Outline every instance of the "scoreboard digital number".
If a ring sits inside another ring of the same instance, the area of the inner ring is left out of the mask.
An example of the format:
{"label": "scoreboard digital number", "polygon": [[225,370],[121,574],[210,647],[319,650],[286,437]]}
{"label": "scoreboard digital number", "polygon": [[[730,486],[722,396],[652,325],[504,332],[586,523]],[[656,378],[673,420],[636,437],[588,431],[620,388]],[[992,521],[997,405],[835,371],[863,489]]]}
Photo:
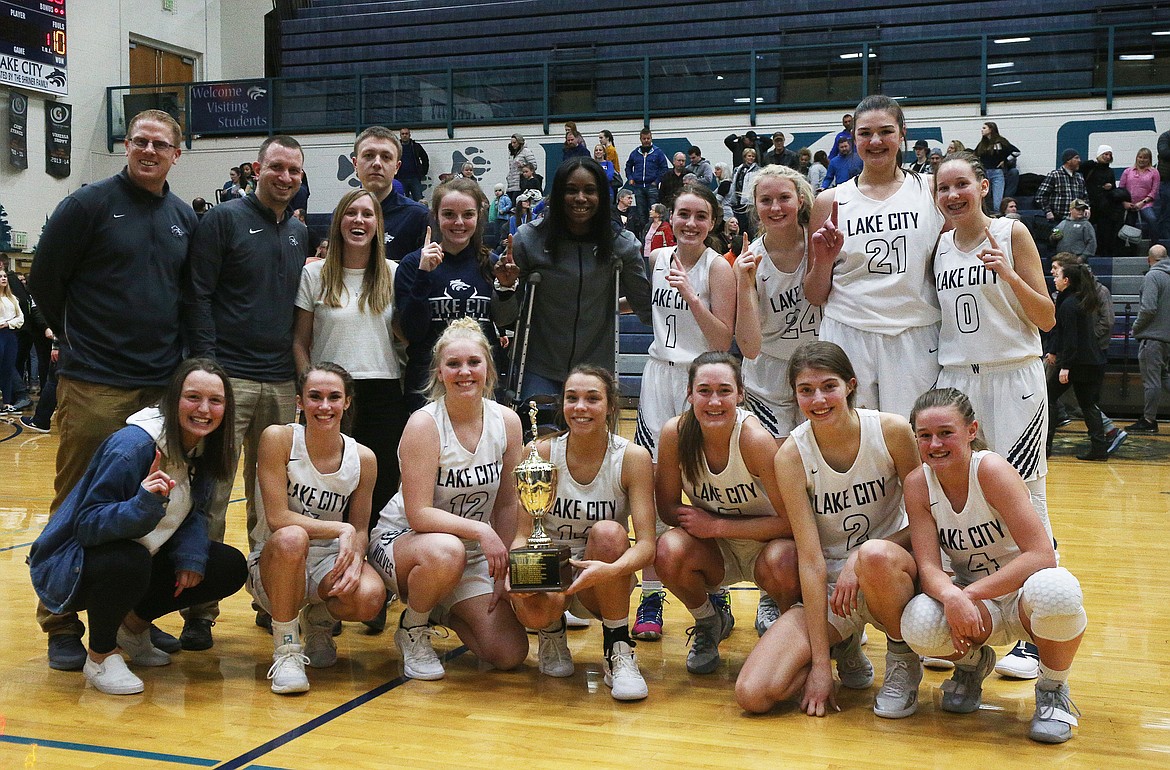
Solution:
{"label": "scoreboard digital number", "polygon": [[0,0],[0,83],[26,89],[65,96],[68,92],[66,0]]}

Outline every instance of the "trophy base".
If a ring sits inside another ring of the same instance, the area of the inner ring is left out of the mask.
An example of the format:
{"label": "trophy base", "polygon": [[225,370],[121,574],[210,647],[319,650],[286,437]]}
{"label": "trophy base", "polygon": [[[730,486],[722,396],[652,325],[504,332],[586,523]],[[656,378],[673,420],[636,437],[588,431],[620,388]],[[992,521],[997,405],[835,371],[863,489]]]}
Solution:
{"label": "trophy base", "polygon": [[561,592],[572,583],[572,569],[569,563],[570,549],[566,546],[552,546],[538,547],[528,546],[509,551],[511,590],[515,592]]}

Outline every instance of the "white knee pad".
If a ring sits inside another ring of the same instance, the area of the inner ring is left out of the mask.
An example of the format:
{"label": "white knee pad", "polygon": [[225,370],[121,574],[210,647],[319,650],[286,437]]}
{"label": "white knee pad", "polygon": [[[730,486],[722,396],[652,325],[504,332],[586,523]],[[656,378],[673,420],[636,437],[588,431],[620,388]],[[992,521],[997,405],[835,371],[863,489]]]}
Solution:
{"label": "white knee pad", "polygon": [[901,628],[903,639],[917,653],[930,657],[941,657],[951,655],[955,653],[952,637],[942,604],[926,594],[919,594],[908,603],[901,616]]}
{"label": "white knee pad", "polygon": [[1078,580],[1064,567],[1042,569],[1029,577],[1021,589],[1021,597],[1029,610],[1033,635],[1039,638],[1059,642],[1070,641],[1083,633],[1087,626],[1087,616],[1083,606],[1083,595]]}

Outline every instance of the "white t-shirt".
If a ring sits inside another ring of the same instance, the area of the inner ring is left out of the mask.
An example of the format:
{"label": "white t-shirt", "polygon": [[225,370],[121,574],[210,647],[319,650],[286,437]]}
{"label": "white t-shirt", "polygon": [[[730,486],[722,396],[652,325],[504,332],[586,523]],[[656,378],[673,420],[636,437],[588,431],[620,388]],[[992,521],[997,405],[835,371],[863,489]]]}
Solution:
{"label": "white t-shirt", "polygon": [[[313,313],[313,334],[310,357],[315,362],[328,360],[340,364],[356,379],[401,379],[400,365],[394,350],[392,326],[393,302],[389,303],[380,316],[375,316],[367,309],[362,312],[360,299],[365,269],[344,269],[344,290],[341,297],[342,307],[331,307],[321,302],[322,286],[321,277],[325,262],[320,261],[304,265],[295,303],[296,307]],[[392,283],[396,265],[389,261]]]}

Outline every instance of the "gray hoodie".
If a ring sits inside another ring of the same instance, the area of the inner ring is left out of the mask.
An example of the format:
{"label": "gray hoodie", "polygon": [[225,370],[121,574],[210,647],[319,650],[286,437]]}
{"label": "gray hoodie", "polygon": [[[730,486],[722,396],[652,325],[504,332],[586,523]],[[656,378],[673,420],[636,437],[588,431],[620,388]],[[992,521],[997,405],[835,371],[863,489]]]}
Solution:
{"label": "gray hoodie", "polygon": [[1133,336],[1139,339],[1150,339],[1170,343],[1170,257],[1162,259],[1151,267],[1143,279],[1141,290],[1139,313],[1133,324]]}

